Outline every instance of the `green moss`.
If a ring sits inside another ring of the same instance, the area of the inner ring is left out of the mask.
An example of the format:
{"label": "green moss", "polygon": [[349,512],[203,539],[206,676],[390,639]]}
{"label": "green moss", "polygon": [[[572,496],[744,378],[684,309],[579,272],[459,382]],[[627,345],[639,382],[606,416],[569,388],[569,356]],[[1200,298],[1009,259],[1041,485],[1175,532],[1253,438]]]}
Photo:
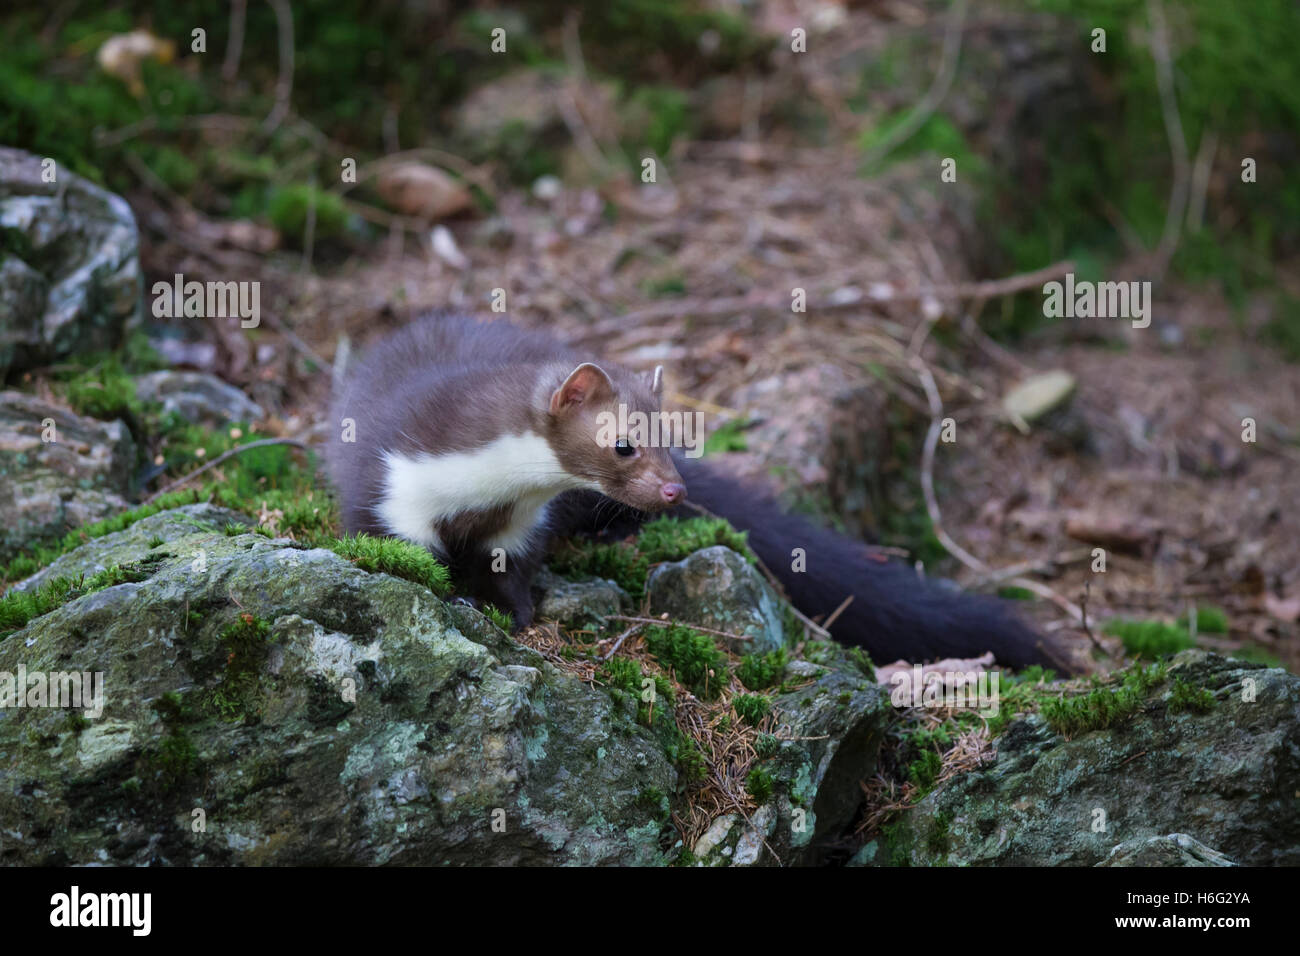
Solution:
{"label": "green moss", "polygon": [[269,622],[245,612],[235,622],[224,629],[219,638],[224,660],[216,686],[196,693],[196,713],[228,722],[256,723],[261,717],[260,692],[261,677],[270,651],[269,639],[271,631]]}
{"label": "green moss", "polygon": [[428,550],[418,545],[394,538],[380,538],[362,534],[337,539],[326,546],[370,573],[385,573],[421,584],[440,596],[449,595],[451,586],[449,574],[445,566],[438,562]]}
{"label": "green moss", "polygon": [[656,787],[650,786],[643,789],[637,796],[635,803],[637,808],[651,815],[653,819],[662,826],[668,823],[671,818],[671,809],[668,797],[663,791]]}
{"label": "green moss", "polygon": [[1228,633],[1229,627],[1226,613],[1220,608],[1211,606],[1198,607],[1196,612],[1197,628],[1198,633],[1207,633],[1224,634]]}
{"label": "green moss", "polygon": [[737,530],[723,519],[704,518],[680,519],[662,517],[644,524],[637,541],[638,547],[652,564],[683,559],[694,552],[711,546],[722,545],[738,552],[752,562],[755,558],[748,546],[746,533]]}
{"label": "green moss", "polygon": [[89,577],[80,575],[75,578],[61,577],[47,582],[35,589],[23,591],[11,590],[0,598],[0,640],[26,626],[31,620],[44,615],[73,600],[123,583],[143,581],[150,576],[155,566],[151,561],[124,566],[114,565]]}
{"label": "green moss", "polygon": [[746,789],[750,796],[759,804],[765,803],[772,795],[774,789],[775,779],[770,770],[761,766],[752,767],[746,778]]}
{"label": "green moss", "polygon": [[[210,483],[209,488],[220,489],[222,498],[237,503],[227,506],[245,512],[256,512],[265,496],[276,491],[287,492],[291,498],[305,497],[314,485],[310,454],[302,457],[309,463],[307,467],[299,465],[300,453],[288,445],[272,445],[246,449],[222,465],[223,481]],[[223,453],[250,443],[258,438],[245,422],[219,429],[212,429],[182,421],[172,413],[147,418],[147,427],[153,439],[152,453],[163,456],[167,475],[178,477],[199,467]]]}
{"label": "green moss", "polygon": [[171,791],[197,772],[199,765],[197,749],[185,728],[177,727],[161,739],[152,761],[153,766],[160,777],[160,784],[164,791]]}
{"label": "green moss", "polygon": [[196,719],[196,715],[190,706],[190,702],[178,692],[172,691],[164,694],[155,701],[152,706],[156,714],[168,725],[188,723]]}
{"label": "green moss", "polygon": [[1141,710],[1151,689],[1167,679],[1167,669],[1160,663],[1144,668],[1135,668],[1127,672],[1116,687],[1098,687],[1083,696],[1045,700],[1040,711],[1054,731],[1068,738],[1092,731],[1106,729],[1116,726]]}
{"label": "green moss", "polygon": [[613,657],[602,664],[598,671],[600,678],[610,686],[624,691],[629,694],[636,695],[641,694],[641,686],[642,674],[640,666],[636,661],[628,658]]}
{"label": "green moss", "polygon": [[908,765],[908,778],[918,789],[918,796],[922,796],[932,790],[942,769],[942,760],[939,754],[932,750],[924,750],[917,759]]}
{"label": "green moss", "polygon": [[700,862],[696,856],[688,849],[683,847],[669,865],[673,867],[691,867],[696,866]]}
{"label": "green moss", "polygon": [[874,665],[865,649],[854,646],[846,649],[846,657],[860,672],[870,680],[875,681],[876,677]]}
{"label": "green moss", "polygon": [[267,214],[272,224],[294,243],[300,245],[304,243],[309,218],[314,212],[313,240],[318,241],[339,237],[345,230],[347,215],[342,199],[336,194],[309,185],[296,184],[272,189],[267,206]]}
{"label": "green moss", "polygon": [[12,581],[27,577],[66,553],[93,539],[123,530],[140,520],[165,510],[202,500],[203,496],[195,490],[183,490],[165,495],[158,501],[70,531],[62,538],[46,544],[35,543],[28,546],[29,554],[14,558],[0,572],[0,577]]}
{"label": "green moss", "polygon": [[[1044,691],[1042,687],[1055,681],[1055,673],[1038,665],[1034,665],[1014,674],[1004,670],[999,672],[999,711],[995,716],[988,718],[987,725],[990,738],[997,738],[1017,716],[1038,708],[1042,701],[1052,699],[1051,695]],[[958,723],[974,723],[980,718],[973,713],[965,712],[958,715]]]}
{"label": "green moss", "polygon": [[767,759],[776,755],[780,748],[780,739],[771,734],[764,733],[759,735],[754,742],[755,753],[760,760]]}
{"label": "green moss", "polygon": [[513,633],[514,629],[514,622],[513,617],[510,613],[502,611],[492,604],[488,604],[483,607],[483,614],[498,628],[508,634]]}
{"label": "green moss", "polygon": [[732,705],[738,715],[748,723],[757,726],[772,710],[772,699],[764,695],[748,694],[738,694],[732,701]]}
{"label": "green moss", "polygon": [[750,654],[741,658],[736,670],[736,676],[744,686],[751,690],[764,690],[780,683],[788,662],[788,653],[783,647],[774,651],[758,654]]}
{"label": "green moss", "polygon": [[[168,692],[154,702],[153,709],[164,724],[165,733],[155,748],[144,757],[144,766],[163,793],[171,792],[199,771],[200,763],[196,748],[185,726],[195,718],[187,699],[175,692]],[[128,792],[139,792],[141,785],[137,777],[123,783],[123,788]]]}
{"label": "green moss", "polygon": [[104,420],[122,419],[134,427],[142,407],[135,394],[135,384],[116,356],[108,356],[100,360],[88,369],[63,382],[60,390],[65,401],[77,413]]}
{"label": "green moss", "polygon": [[1173,714],[1185,712],[1200,714],[1209,713],[1216,705],[1216,700],[1214,694],[1206,688],[1194,686],[1180,678],[1174,678],[1172,685],[1171,695],[1168,704],[1168,711]]}
{"label": "green moss", "polygon": [[920,750],[935,748],[948,748],[952,742],[952,731],[948,725],[941,724],[935,727],[918,727],[909,732],[906,736],[907,743]]}
{"label": "green moss", "polygon": [[664,725],[671,725],[667,730],[667,735],[672,738],[665,746],[665,754],[674,765],[679,775],[679,785],[685,787],[702,782],[708,778],[708,761],[696,741],[681,733],[674,721],[664,721]]}
{"label": "green moss", "polygon": [[610,578],[632,594],[643,594],[650,567],[655,564],[681,560],[697,550],[716,545],[724,545],[743,554],[752,564],[754,557],[748,546],[745,533],[735,530],[726,520],[705,518],[680,519],[663,517],[647,522],[634,540],[625,542],[608,543],[579,539],[570,540],[553,555],[550,564],[555,572],[572,579]]}
{"label": "green moss", "polygon": [[896,821],[881,828],[881,838],[884,851],[883,856],[888,861],[888,865],[894,867],[909,867],[911,863],[911,833],[902,821]]}
{"label": "green moss", "polygon": [[709,636],[680,625],[650,627],[645,630],[646,646],[665,668],[669,669],[680,683],[690,688],[700,699],[710,699],[717,696],[718,690],[727,682],[727,659]]}
{"label": "green moss", "polygon": [[926,849],[932,854],[939,856],[946,855],[950,849],[951,827],[955,816],[950,812],[943,811],[935,814],[931,820],[929,831],[926,836]]}
{"label": "green moss", "polygon": [[1179,624],[1168,624],[1154,620],[1134,620],[1114,619],[1107,622],[1103,629],[1105,633],[1119,637],[1128,653],[1139,658],[1154,659],[1172,654],[1192,647],[1194,643],[1186,627]]}
{"label": "green moss", "polygon": [[584,580],[592,578],[609,578],[627,590],[639,595],[644,590],[648,568],[648,563],[633,544],[626,542],[608,543],[591,541],[586,539],[574,539],[564,544],[551,558],[550,565],[553,571],[565,577],[575,580]]}
{"label": "green moss", "polygon": [[65,720],[65,726],[68,732],[74,735],[79,735],[90,726],[90,722],[81,711],[74,710],[69,712]]}

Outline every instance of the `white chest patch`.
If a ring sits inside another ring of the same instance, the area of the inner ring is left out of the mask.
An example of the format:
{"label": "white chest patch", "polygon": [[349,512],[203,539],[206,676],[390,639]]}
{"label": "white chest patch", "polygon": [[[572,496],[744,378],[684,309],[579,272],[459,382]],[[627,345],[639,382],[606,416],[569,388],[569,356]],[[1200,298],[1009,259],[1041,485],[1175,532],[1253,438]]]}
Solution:
{"label": "white chest patch", "polygon": [[465,512],[486,510],[508,504],[514,506],[509,523],[485,544],[488,548],[502,547],[507,553],[521,550],[543,520],[548,502],[563,491],[581,489],[599,490],[598,485],[565,472],[546,440],[530,431],[521,435],[506,435],[473,451],[409,456],[393,452],[383,452],[385,472],[384,492],[374,511],[388,533],[445,553],[435,526]]}

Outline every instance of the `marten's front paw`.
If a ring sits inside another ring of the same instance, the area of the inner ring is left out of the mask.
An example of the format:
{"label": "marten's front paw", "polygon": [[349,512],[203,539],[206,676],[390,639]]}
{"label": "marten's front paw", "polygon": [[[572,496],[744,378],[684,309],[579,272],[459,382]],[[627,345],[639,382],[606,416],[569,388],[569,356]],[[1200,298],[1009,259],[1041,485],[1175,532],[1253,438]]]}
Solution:
{"label": "marten's front paw", "polygon": [[534,607],[531,601],[524,605],[515,607],[512,612],[512,618],[514,622],[514,631],[519,631],[531,625],[534,617]]}

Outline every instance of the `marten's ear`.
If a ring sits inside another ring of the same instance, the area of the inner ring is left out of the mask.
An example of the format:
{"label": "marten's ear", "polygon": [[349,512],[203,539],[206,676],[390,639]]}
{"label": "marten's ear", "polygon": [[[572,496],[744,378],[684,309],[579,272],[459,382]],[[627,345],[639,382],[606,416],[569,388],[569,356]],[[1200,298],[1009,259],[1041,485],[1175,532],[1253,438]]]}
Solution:
{"label": "marten's ear", "polygon": [[651,391],[658,398],[662,398],[663,384],[663,366],[660,365],[655,367],[652,378]]}
{"label": "marten's ear", "polygon": [[557,415],[572,408],[591,401],[602,394],[612,393],[613,385],[608,375],[599,367],[591,363],[583,363],[572,371],[561,386],[552,393],[549,406],[551,414]]}

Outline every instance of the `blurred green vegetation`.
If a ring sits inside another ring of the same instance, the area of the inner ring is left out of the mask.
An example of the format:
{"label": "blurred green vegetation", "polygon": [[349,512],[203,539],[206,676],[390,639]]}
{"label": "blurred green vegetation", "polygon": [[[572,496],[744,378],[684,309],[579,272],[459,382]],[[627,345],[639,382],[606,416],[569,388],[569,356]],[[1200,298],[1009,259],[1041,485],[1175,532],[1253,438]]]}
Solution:
{"label": "blurred green vegetation", "polygon": [[[972,177],[979,191],[978,219],[981,230],[991,238],[985,268],[989,276],[1032,270],[1062,259],[1074,260],[1079,278],[1098,280],[1126,251],[1116,222],[1121,220],[1148,249],[1155,249],[1163,231],[1174,174],[1151,49],[1146,0],[1004,0],[1005,8],[1056,14],[1077,25],[1077,41],[1086,51],[1094,28],[1106,30],[1106,53],[1086,53],[1097,78],[1087,97],[1093,108],[1086,116],[1068,108],[1041,114],[1031,142],[1016,143],[1017,156],[1041,165],[1030,178],[1013,161],[999,163],[942,108],[884,161],[891,164],[922,153],[956,158],[963,178]],[[1275,293],[1277,308],[1266,335],[1292,358],[1300,358],[1300,303],[1275,290],[1274,262],[1300,251],[1300,180],[1288,173],[1300,157],[1300,61],[1293,52],[1300,33],[1300,6],[1290,0],[1252,0],[1248,3],[1225,3],[1220,0],[1166,1],[1177,103],[1191,163],[1205,135],[1218,137],[1215,177],[1228,188],[1210,195],[1202,228],[1184,227],[1169,272],[1178,279],[1216,284],[1239,310],[1249,294],[1262,290]],[[914,63],[921,40],[907,37],[863,70],[857,108],[897,84]],[[1000,315],[986,317],[989,330],[1006,338],[1042,326],[1041,296],[1023,294]],[[882,140],[908,111],[893,114],[862,136],[864,152]],[[953,90],[981,79],[965,54]],[[1257,184],[1241,183],[1240,162],[1247,155],[1258,161]]]}
{"label": "blurred green vegetation", "polygon": [[[274,128],[263,128],[274,108],[279,59],[277,20],[271,3],[249,2],[239,69],[232,82],[222,78],[232,10],[226,0],[113,0],[55,5],[15,0],[0,15],[0,141],[46,156],[121,193],[139,186],[141,161],[170,190],[210,215],[268,220],[294,245],[314,208],[316,240],[373,236],[375,228],[350,213],[337,193],[340,160],[349,155],[361,166],[400,145],[441,147],[476,162],[490,159],[515,184],[565,171],[562,150],[567,141],[521,120],[473,143],[458,142],[453,112],[469,93],[512,72],[567,73],[575,51],[564,42],[570,21],[580,27],[583,68],[611,93],[627,166],[648,151],[661,155],[702,128],[698,89],[713,77],[766,70],[775,41],[703,0],[524,0],[483,10],[464,0],[424,5],[395,0],[318,0],[293,4],[293,114]],[[1079,51],[1088,73],[1056,110],[1039,105],[1009,157],[980,139],[998,102],[974,100],[984,117],[952,111],[951,99],[989,79],[968,38],[950,100],[883,161],[886,166],[923,154],[952,157],[977,194],[977,225],[989,240],[980,271],[990,276],[1030,270],[1068,256],[1080,278],[1101,279],[1126,252],[1118,222],[1149,249],[1164,230],[1173,167],[1149,43],[1147,0],[988,0],[1010,12],[1059,16],[1066,28],[1055,49]],[[1285,355],[1300,361],[1300,301],[1277,289],[1274,264],[1300,252],[1300,179],[1288,174],[1300,157],[1300,63],[1293,50],[1300,33],[1300,6],[1292,0],[1166,0],[1179,110],[1191,158],[1207,135],[1218,137],[1215,180],[1201,228],[1184,227],[1170,271],[1175,278],[1213,284],[1238,308],[1261,290],[1274,297],[1273,317],[1262,334]],[[912,83],[927,84],[939,34],[929,20],[923,28],[903,29],[861,69],[859,91],[847,104],[857,110]],[[98,67],[95,53],[106,39],[141,27],[175,43],[178,56],[169,64],[143,60],[140,96]],[[1038,296],[1024,294],[987,319],[992,332],[1006,337],[1032,330],[1044,322]],[[798,136],[824,122],[824,104],[776,102],[772,119]],[[880,121],[859,138],[864,153],[880,143],[909,114],[912,98],[895,99]],[[1258,183],[1240,183],[1241,157],[1258,160]],[[1107,30],[1106,53],[1086,53],[1095,27]],[[508,32],[505,53],[493,53],[490,34],[500,26]],[[669,278],[646,294],[676,295],[686,290]],[[191,52],[192,30],[206,30],[206,52]]]}
{"label": "blurred green vegetation", "polygon": [[[531,0],[484,11],[461,1],[424,5],[392,0],[320,0],[293,4],[293,114],[273,129],[261,128],[273,109],[279,62],[277,21],[270,3],[249,2],[239,69],[232,83],[221,77],[230,32],[230,5],[224,0],[121,0],[59,7],[19,0],[0,14],[4,56],[0,58],[0,142],[51,157],[83,176],[122,193],[139,183],[127,152],[138,158],[171,190],[212,215],[267,218],[291,238],[302,230],[310,203],[315,200],[317,239],[368,230],[326,188],[339,180],[340,160],[349,155],[360,165],[389,151],[384,118],[392,116],[401,146],[457,147],[447,112],[476,87],[521,68],[565,71],[564,23],[570,12],[579,18],[584,64],[594,81],[610,83],[632,125],[625,149],[664,152],[693,126],[687,90],[703,76],[757,61],[769,47],[741,19],[710,9],[701,0],[581,0],[567,5]],[[138,97],[96,65],[96,51],[110,37],[143,28],[176,44],[176,58],[167,64],[142,60],[143,93]],[[558,157],[532,134],[506,130],[490,144],[490,155],[516,183],[559,171]],[[506,29],[506,52],[491,50],[492,30]],[[206,30],[206,52],[192,52],[192,30]],[[215,117],[202,129],[195,117]]]}

